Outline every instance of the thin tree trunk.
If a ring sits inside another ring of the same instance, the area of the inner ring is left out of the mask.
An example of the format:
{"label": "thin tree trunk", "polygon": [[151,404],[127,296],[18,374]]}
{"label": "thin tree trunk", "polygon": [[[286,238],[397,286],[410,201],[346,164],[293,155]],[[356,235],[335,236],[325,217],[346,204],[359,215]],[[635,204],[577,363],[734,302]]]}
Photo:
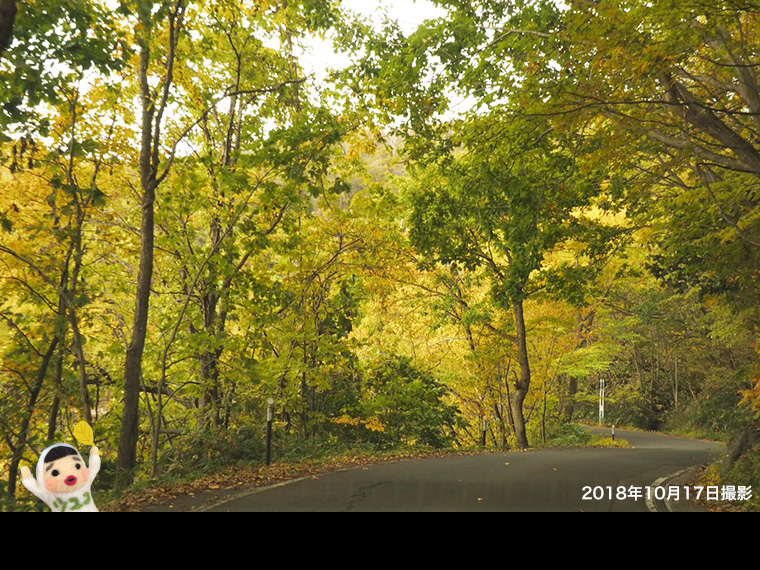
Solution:
{"label": "thin tree trunk", "polygon": [[[206,425],[211,428],[219,428],[222,424],[222,413],[221,406],[222,396],[220,386],[220,363],[224,350],[223,346],[212,350],[205,350],[200,354],[201,372],[201,380],[204,387],[203,414]],[[229,293],[229,285],[220,289],[213,282],[207,286],[207,291],[202,300],[204,317],[204,330],[214,339],[221,339],[226,331],[227,309],[227,301]],[[231,232],[222,233],[220,221],[216,220],[212,223],[211,236],[213,250],[219,249],[223,240],[231,235]],[[210,279],[215,279],[211,274]]]}
{"label": "thin tree trunk", "polygon": [[[13,451],[9,472],[8,492],[11,497],[15,497],[18,468],[24,452],[30,425],[42,387],[51,361],[59,344],[66,336],[66,322],[64,318],[63,324],[56,329],[54,337],[47,352],[44,356],[35,382],[31,389],[30,397],[26,412],[22,422],[18,443]],[[66,316],[66,298],[69,280],[69,262],[71,251],[70,249],[59,283],[59,291],[57,315]],[[57,382],[61,383],[63,351],[61,352],[59,363]],[[50,437],[50,425],[48,434]]]}
{"label": "thin tree trunk", "polygon": [[531,373],[528,355],[526,331],[522,301],[513,301],[513,311],[517,334],[517,357],[520,373],[515,383],[514,389],[511,393],[510,403],[514,420],[517,448],[526,449],[529,445],[527,436],[523,405],[529,390],[531,379]]}
{"label": "thin tree trunk", "polygon": [[543,398],[542,421],[542,443],[546,443],[547,439],[547,430],[546,426],[547,410],[547,391],[546,386],[543,391]]}
{"label": "thin tree trunk", "polygon": [[503,415],[500,404],[498,403],[494,403],[494,412],[496,417],[499,422],[500,438],[501,439],[500,446],[503,450],[508,448],[507,431],[507,427]]}
{"label": "thin tree trunk", "polygon": [[[82,236],[85,219],[84,208],[78,190],[74,190],[73,199],[76,212],[75,218],[76,222],[66,265],[67,274],[72,254],[74,267],[71,273],[71,282],[68,296],[72,301],[77,298],[79,277],[82,268],[84,252]],[[79,363],[80,379],[80,389],[85,420],[91,425],[93,423],[86,368],[86,360],[84,355],[83,338],[80,332],[75,304],[69,302],[67,311],[74,338],[74,346]],[[78,87],[71,105],[72,121],[71,130],[70,153],[66,175],[68,183],[72,188],[78,189],[78,184],[74,175],[76,140],[76,134],[78,115],[78,105],[80,94]]]}
{"label": "thin tree trunk", "polygon": [[93,424],[92,408],[89,393],[82,336],[79,329],[78,320],[74,309],[72,307],[69,312],[72,329],[74,337],[74,343],[80,370],[80,389],[85,420],[91,425]]}
{"label": "thin tree trunk", "polygon": [[19,439],[12,456],[9,469],[8,492],[11,498],[15,497],[18,469],[27,443],[27,439],[32,418],[33,417],[39,395],[43,386],[49,365],[54,355],[60,339],[57,333],[52,341],[48,350],[44,356],[42,362],[38,371],[36,381],[32,387],[26,411],[21,426],[19,434]]}
{"label": "thin tree trunk", "polygon": [[509,375],[511,367],[511,359],[510,363],[504,376],[504,385],[506,386],[507,396],[507,404],[508,417],[510,425],[512,432],[516,434],[516,430],[514,416],[511,405],[512,397],[509,379]]}
{"label": "thin tree trunk", "polygon": [[679,405],[678,398],[678,389],[679,391],[678,382],[678,361],[677,357],[674,357],[674,376],[675,374],[674,383],[674,406],[677,411]]}
{"label": "thin tree trunk", "polygon": [[54,442],[55,436],[57,429],[58,416],[60,408],[60,389],[62,385],[63,367],[64,356],[62,351],[60,351],[56,368],[56,374],[54,386],[55,392],[54,400],[51,409],[48,424],[48,431],[47,440],[49,446]]}
{"label": "thin tree trunk", "polygon": [[153,127],[155,108],[151,95],[148,77],[150,58],[149,38],[144,38],[141,52],[140,77],[142,100],[142,139],[140,157],[140,172],[142,193],[141,255],[137,285],[136,306],[131,340],[126,353],[124,389],[124,409],[118,450],[116,487],[120,489],[126,488],[131,482],[133,470],[137,462],[137,449],[139,425],[139,403],[142,363],[146,339],[154,264],[155,216],[154,210],[157,172],[153,159]]}

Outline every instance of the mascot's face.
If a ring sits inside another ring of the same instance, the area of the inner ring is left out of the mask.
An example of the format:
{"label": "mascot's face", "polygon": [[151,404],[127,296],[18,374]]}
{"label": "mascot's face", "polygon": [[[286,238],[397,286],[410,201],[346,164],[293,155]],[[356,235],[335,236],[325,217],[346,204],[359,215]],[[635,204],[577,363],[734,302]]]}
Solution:
{"label": "mascot's face", "polygon": [[45,464],[44,467],[44,478],[46,488],[51,492],[57,494],[74,492],[82,488],[86,483],[88,479],[88,471],[83,461],[80,457],[74,455],[70,455]]}

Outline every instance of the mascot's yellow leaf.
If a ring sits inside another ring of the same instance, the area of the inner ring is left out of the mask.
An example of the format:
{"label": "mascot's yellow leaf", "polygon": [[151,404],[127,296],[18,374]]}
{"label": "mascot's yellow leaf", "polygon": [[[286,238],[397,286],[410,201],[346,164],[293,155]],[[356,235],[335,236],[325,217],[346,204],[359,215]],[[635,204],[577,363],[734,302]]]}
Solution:
{"label": "mascot's yellow leaf", "polygon": [[77,441],[84,445],[90,446],[94,446],[94,434],[93,430],[89,424],[85,421],[81,421],[74,427],[73,434]]}

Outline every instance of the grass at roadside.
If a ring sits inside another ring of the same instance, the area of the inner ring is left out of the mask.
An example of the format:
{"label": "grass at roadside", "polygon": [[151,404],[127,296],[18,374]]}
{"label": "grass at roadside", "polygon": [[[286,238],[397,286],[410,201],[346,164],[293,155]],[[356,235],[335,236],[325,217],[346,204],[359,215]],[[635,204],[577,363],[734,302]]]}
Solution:
{"label": "grass at roadside", "polygon": [[663,430],[662,433],[675,436],[708,441],[717,441],[725,443],[730,440],[730,435],[722,432],[691,428],[670,428],[666,426]]}
{"label": "grass at roadside", "polygon": [[626,440],[617,437],[613,440],[611,436],[601,435],[595,435],[588,427],[578,424],[564,424],[558,428],[551,434],[546,443],[538,445],[539,448],[567,447],[601,447],[624,448],[631,448],[630,443]]}

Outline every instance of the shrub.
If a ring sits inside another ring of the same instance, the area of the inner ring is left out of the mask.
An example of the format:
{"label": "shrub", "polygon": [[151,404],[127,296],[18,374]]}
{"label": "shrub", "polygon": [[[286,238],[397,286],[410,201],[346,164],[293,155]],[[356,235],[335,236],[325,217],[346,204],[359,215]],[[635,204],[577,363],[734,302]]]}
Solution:
{"label": "shrub", "polygon": [[593,434],[589,429],[577,424],[564,424],[558,427],[555,432],[549,436],[548,444],[552,446],[574,446],[578,445],[583,446],[590,444],[593,439]]}

